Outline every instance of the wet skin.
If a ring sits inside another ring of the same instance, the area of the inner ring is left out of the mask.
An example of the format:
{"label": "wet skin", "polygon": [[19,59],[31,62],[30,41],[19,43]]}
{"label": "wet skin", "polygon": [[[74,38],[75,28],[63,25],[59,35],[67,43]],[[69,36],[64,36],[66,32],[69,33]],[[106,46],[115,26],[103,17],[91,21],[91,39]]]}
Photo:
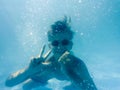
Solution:
{"label": "wet skin", "polygon": [[[43,86],[46,85],[48,80],[52,78],[56,78],[60,80],[66,80],[71,81],[72,85],[73,85],[77,88],[75,89],[77,90],[78,87],[78,90],[97,90],[93,81],[88,72],[87,68],[83,62],[83,61],[79,59],[73,55],[72,55],[70,50],[72,49],[72,41],[69,40],[70,37],[69,37],[68,33],[61,33],[54,35],[54,36],[50,42],[49,44],[50,48],[50,49],[44,56],[45,47],[44,45],[39,56],[35,58],[31,59],[31,61],[28,67],[13,74],[7,79],[6,84],[8,86],[13,86],[18,84],[24,81],[26,81],[23,87],[24,90],[31,90],[31,89],[39,86]],[[48,58],[50,55],[52,51],[53,55],[49,58]],[[71,90],[69,89],[64,89],[67,90]],[[54,42],[55,41],[57,42]]]}

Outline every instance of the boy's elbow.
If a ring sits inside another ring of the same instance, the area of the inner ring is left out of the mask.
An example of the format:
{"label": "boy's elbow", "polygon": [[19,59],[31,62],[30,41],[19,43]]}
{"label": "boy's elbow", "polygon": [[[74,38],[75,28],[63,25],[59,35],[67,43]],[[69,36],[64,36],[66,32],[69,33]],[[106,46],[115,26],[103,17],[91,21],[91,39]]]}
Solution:
{"label": "boy's elbow", "polygon": [[11,80],[7,79],[5,82],[5,86],[10,87],[11,87],[15,86],[13,82]]}
{"label": "boy's elbow", "polygon": [[14,86],[10,84],[12,83],[9,83],[9,81],[6,81],[5,84],[5,86],[10,87]]}

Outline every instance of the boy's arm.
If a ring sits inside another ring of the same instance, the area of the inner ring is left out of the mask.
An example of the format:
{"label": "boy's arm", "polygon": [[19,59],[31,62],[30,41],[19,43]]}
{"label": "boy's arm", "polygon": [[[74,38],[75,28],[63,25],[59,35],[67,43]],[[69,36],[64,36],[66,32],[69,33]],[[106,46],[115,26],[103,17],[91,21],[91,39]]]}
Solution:
{"label": "boy's arm", "polygon": [[10,75],[7,79],[5,83],[6,86],[11,87],[21,83],[35,75],[35,74],[40,73],[43,67],[43,64],[42,63],[44,59],[41,57],[42,58],[37,57],[39,58],[35,58],[31,59],[30,63],[28,67],[24,69],[22,69]]}
{"label": "boy's arm", "polygon": [[72,82],[74,84],[79,88],[82,88],[82,90],[97,90],[97,89],[91,77],[90,76],[86,66],[83,61],[80,60],[71,55],[70,54],[69,52],[65,52],[60,58],[59,61],[61,64],[62,70],[68,77]]}
{"label": "boy's arm", "polygon": [[24,69],[20,70],[10,75],[7,79],[5,83],[6,86],[11,87],[16,85],[28,79],[29,77],[29,70],[27,69]]}
{"label": "boy's arm", "polygon": [[[77,64],[75,68],[74,68],[70,70],[74,72],[72,73],[76,76],[72,76],[71,78],[76,85],[79,86],[84,90],[97,90],[97,89],[91,77],[85,64],[83,64],[85,63],[81,61],[81,62]],[[75,77],[75,78],[74,79],[74,77]]]}
{"label": "boy's arm", "polygon": [[23,82],[24,81],[30,78],[38,73],[43,72],[43,67],[45,67],[47,66],[42,63],[47,59],[47,57],[50,55],[51,51],[50,49],[43,57],[43,54],[45,50],[45,44],[41,50],[40,55],[36,58],[31,59],[29,66],[26,68],[18,71],[12,74],[7,78],[6,83],[5,81],[6,86],[11,87]]}

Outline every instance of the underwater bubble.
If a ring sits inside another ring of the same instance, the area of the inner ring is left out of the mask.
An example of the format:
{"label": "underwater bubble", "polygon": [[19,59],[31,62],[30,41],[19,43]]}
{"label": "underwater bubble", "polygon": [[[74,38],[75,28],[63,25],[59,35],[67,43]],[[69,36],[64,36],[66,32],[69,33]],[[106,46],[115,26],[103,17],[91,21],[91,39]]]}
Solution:
{"label": "underwater bubble", "polygon": [[82,0],[79,0],[78,3],[82,3]]}

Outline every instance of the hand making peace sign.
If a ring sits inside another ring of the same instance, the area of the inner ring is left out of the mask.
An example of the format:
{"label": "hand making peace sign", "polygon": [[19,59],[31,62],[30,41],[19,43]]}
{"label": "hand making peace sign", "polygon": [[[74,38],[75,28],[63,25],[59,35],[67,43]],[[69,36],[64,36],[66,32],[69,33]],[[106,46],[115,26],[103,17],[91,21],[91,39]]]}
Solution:
{"label": "hand making peace sign", "polygon": [[51,50],[49,50],[44,56],[43,54],[45,50],[45,47],[47,46],[44,45],[40,52],[39,56],[35,58],[32,59],[30,63],[28,68],[30,73],[32,73],[30,75],[36,74],[37,73],[41,71],[43,66],[43,64],[51,53]]}

